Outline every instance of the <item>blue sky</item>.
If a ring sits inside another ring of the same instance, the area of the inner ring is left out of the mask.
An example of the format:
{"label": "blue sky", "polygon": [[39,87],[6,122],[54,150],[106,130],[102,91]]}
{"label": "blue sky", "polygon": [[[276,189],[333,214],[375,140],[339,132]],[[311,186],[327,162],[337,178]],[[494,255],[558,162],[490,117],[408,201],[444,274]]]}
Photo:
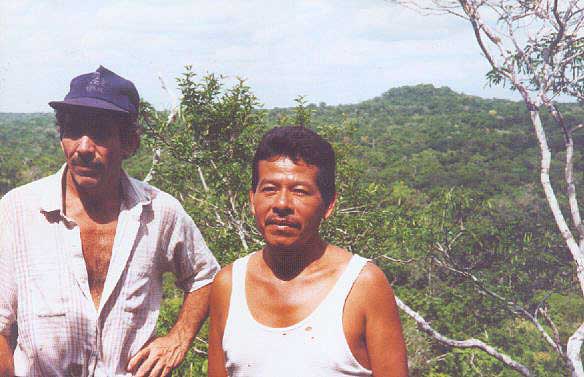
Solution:
{"label": "blue sky", "polygon": [[71,77],[93,71],[101,64],[134,82],[142,97],[161,109],[170,107],[172,99],[160,86],[159,75],[173,88],[185,65],[190,63],[198,74],[209,72],[245,78],[266,108],[294,106],[293,98],[306,94],[308,102],[334,104],[356,103],[376,96],[393,87],[423,83],[452,87],[456,91],[483,97],[519,98],[505,88],[488,88],[483,77],[489,68],[475,43],[469,24],[452,16],[425,16],[383,0],[209,1],[83,1],[1,0],[0,5],[0,112],[51,112],[47,102],[61,99],[66,94]]}

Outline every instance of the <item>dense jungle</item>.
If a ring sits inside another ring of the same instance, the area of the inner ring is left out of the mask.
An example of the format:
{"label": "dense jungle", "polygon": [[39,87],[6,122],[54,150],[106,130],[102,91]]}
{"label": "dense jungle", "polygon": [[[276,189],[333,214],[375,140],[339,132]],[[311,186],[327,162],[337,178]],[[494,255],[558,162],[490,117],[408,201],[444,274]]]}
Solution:
{"label": "dense jungle", "polygon": [[[298,97],[294,108],[265,109],[243,80],[228,85],[222,77],[211,74],[200,76],[188,69],[177,81],[182,98],[174,109],[154,109],[144,97],[142,108],[142,144],[138,154],[125,162],[126,171],[176,196],[198,225],[222,266],[262,246],[247,205],[253,151],[263,132],[276,125],[301,124],[316,130],[333,142],[338,160],[337,188],[341,196],[334,215],[322,228],[326,239],[371,259],[385,271],[398,297],[427,320],[437,331],[453,339],[479,338],[523,363],[539,376],[562,376],[562,361],[522,311],[541,317],[544,326],[564,343],[584,319],[584,306],[571,257],[556,228],[539,181],[539,150],[525,106],[519,102],[470,96],[428,84],[394,88],[361,103],[331,106],[311,98]],[[64,162],[52,113],[0,113],[0,196],[11,189],[56,171]],[[515,376],[519,375],[481,350],[446,347],[421,331],[407,314],[401,312],[412,376]],[[170,276],[165,276],[165,296],[157,330],[164,334],[173,323],[183,298]],[[206,327],[175,376],[205,376]],[[581,184],[584,177],[583,134],[575,133],[575,180]],[[584,108],[577,103],[559,105],[568,124],[578,124],[584,116]],[[561,161],[561,132],[548,127],[551,151]],[[562,165],[552,164],[552,180],[560,197],[567,191],[554,178],[563,175]],[[544,125],[549,124],[549,114],[542,113]]]}

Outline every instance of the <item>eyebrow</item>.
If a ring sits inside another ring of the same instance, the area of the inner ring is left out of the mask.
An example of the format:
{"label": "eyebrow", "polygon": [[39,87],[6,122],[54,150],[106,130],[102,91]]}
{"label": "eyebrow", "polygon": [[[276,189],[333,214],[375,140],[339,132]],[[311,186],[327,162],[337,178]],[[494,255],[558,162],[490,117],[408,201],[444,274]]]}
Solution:
{"label": "eyebrow", "polygon": [[[276,185],[278,183],[276,180],[272,179],[261,179],[257,185],[272,184]],[[313,184],[308,181],[300,180],[302,181],[294,181],[293,184],[295,186],[301,186],[299,185],[306,186],[313,186]],[[314,187],[315,186],[318,184],[314,183]]]}

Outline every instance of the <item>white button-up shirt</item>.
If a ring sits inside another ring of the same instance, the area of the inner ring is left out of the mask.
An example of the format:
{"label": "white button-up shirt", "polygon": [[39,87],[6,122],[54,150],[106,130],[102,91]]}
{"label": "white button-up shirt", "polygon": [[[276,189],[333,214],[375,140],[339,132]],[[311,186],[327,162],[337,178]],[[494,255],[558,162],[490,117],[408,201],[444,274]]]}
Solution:
{"label": "white button-up shirt", "polygon": [[9,338],[15,323],[18,327],[17,343],[14,355],[15,372],[17,376],[127,376],[126,367],[128,362],[154,334],[162,296],[162,273],[168,271],[175,273],[178,287],[190,292],[210,283],[219,267],[196,226],[177,200],[162,191],[122,174],[123,196],[109,268],[98,308],[94,305],[90,292],[78,225],[63,213],[62,186],[65,169],[64,166],[58,173],[13,190],[0,199],[0,333]]}

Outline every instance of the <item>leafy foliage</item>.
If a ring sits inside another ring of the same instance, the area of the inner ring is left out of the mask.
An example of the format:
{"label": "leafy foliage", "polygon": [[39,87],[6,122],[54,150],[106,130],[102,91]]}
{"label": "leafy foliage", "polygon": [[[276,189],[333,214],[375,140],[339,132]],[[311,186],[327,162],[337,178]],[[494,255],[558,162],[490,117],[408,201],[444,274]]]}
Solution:
{"label": "leafy foliage", "polygon": [[[249,87],[240,79],[229,88],[221,76],[207,75],[199,78],[190,68],[178,79],[182,102],[175,113],[158,112],[146,103],[143,107],[144,136],[141,154],[126,162],[126,169],[142,179],[150,168],[150,151],[160,150],[160,161],[153,166],[152,183],[177,197],[201,229],[209,245],[223,265],[262,246],[247,205],[253,150],[264,131],[276,125],[303,124],[316,130],[332,142],[338,159],[337,184],[340,196],[336,213],[322,228],[325,239],[372,259],[385,271],[399,296],[414,308],[424,312],[437,329],[455,338],[480,338],[506,350],[541,375],[557,376],[561,363],[529,322],[517,317],[507,305],[485,293],[488,289],[526,308],[547,307],[549,315],[559,326],[559,336],[565,339],[582,320],[582,300],[578,297],[574,268],[550,218],[537,178],[537,148],[530,132],[528,115],[518,102],[489,100],[457,94],[449,89],[424,85],[392,89],[376,98],[354,105],[330,106],[309,104],[300,96],[295,109],[263,110]],[[56,170],[62,162],[51,115],[0,115],[0,188],[2,192]],[[449,350],[420,334],[408,318],[403,318],[412,376],[480,375],[507,376],[515,375],[499,363],[475,350]],[[182,293],[174,287],[172,276],[165,276],[164,304],[160,312],[158,331],[163,334],[173,325],[182,301]],[[206,373],[206,359],[192,351],[175,375],[196,376]],[[561,105],[567,122],[573,124],[584,115],[582,108],[572,103]],[[194,346],[205,352],[204,329]],[[562,134],[552,133],[552,149],[560,145]],[[473,283],[468,274],[479,277],[484,283],[482,289]],[[461,271],[456,273],[444,267],[446,259]],[[583,171],[581,155],[576,155],[576,171]],[[551,174],[563,174],[558,166]],[[577,146],[584,140],[576,137]]]}

